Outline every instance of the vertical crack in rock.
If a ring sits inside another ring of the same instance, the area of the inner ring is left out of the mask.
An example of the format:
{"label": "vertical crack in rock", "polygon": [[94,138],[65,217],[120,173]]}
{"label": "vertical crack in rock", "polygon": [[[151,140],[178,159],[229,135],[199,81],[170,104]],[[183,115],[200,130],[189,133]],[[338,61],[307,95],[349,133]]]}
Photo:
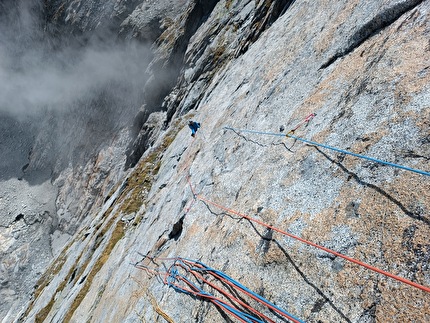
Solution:
{"label": "vertical crack in rock", "polygon": [[315,303],[313,309],[314,312],[317,312],[322,309],[323,305],[326,303],[328,303],[332,309],[336,311],[342,318],[346,322],[351,323],[352,321],[336,306],[330,298],[324,294],[324,292],[308,279],[305,274],[301,270],[288,253],[275,238],[273,241],[284,254],[288,261],[292,264],[296,271],[310,287],[312,287],[322,298]]}
{"label": "vertical crack in rock", "polygon": [[[126,153],[126,157],[125,170],[135,166],[143,154],[150,145],[148,131],[142,128],[152,112],[164,111],[163,102],[166,96],[170,93],[177,82],[180,72],[183,67],[183,63],[186,50],[190,40],[196,31],[207,19],[219,0],[211,0],[209,1],[195,1],[190,7],[184,25],[183,32],[169,45],[167,57],[156,57],[152,62],[150,67],[151,75],[144,87],[145,111],[139,112],[134,121],[133,127],[136,138],[129,146]],[[169,123],[173,115],[174,111],[167,113],[167,117],[165,124]],[[167,40],[158,39],[158,46],[163,47],[162,41],[167,42]]]}
{"label": "vertical crack in rock", "polygon": [[[183,114],[197,107],[204,97],[210,83],[217,71],[221,70],[229,61],[243,54],[248,50],[249,46],[258,40],[262,33],[270,27],[278,18],[284,14],[295,1],[289,0],[278,0],[274,1],[262,0],[250,5],[254,8],[246,14],[246,18],[239,18],[247,21],[236,22],[241,11],[237,12],[231,8],[232,2],[226,2],[225,6],[231,10],[231,16],[224,19],[222,23],[212,27],[201,39],[193,42],[193,49],[187,52],[185,65],[188,70],[187,76],[179,80],[175,90],[175,94],[169,98],[168,102],[163,102],[167,107],[167,119],[166,123],[169,123],[172,116],[178,111]],[[232,36],[228,30],[230,25],[240,29],[237,32],[237,42],[231,43],[226,42]],[[246,12],[246,8],[251,1],[235,5],[242,8]],[[245,26],[242,31],[241,26]]]}
{"label": "vertical crack in rock", "polygon": [[[124,117],[126,133],[111,141],[117,122],[105,126],[90,109],[78,123],[88,124],[88,131],[82,132],[82,139],[100,133],[109,143],[67,149],[74,169],[55,167],[55,185],[65,185],[58,195],[58,222],[68,230],[70,218],[82,227],[39,281],[30,304],[21,316],[22,320],[87,321],[103,318],[109,321],[151,320],[158,312],[155,306],[144,311],[150,304],[144,294],[153,295],[173,318],[203,322],[212,316],[215,321],[233,322],[234,318],[209,303],[172,294],[157,276],[137,271],[129,262],[139,250],[149,255],[147,268],[167,272],[167,264],[157,256],[197,254],[218,267],[223,263],[240,281],[271,301],[293,308],[307,321],[371,322],[392,316],[425,322],[426,310],[410,311],[414,304],[425,304],[425,298],[414,290],[395,293],[395,285],[373,275],[362,285],[349,267],[341,257],[317,255],[310,260],[296,248],[291,249],[272,230],[255,225],[256,235],[244,218],[202,201],[202,212],[183,213],[190,199],[184,189],[184,168],[194,161],[196,186],[204,188],[208,199],[214,199],[224,206],[231,197],[227,189],[237,191],[235,206],[256,212],[266,224],[275,221],[282,226],[294,220],[288,229],[298,234],[309,224],[310,231],[328,235],[320,238],[336,250],[342,251],[357,245],[356,235],[363,237],[361,251],[377,262],[392,263],[396,270],[417,281],[426,280],[430,258],[430,248],[425,238],[429,228],[428,204],[422,179],[411,179],[411,185],[400,183],[398,174],[370,162],[360,163],[366,175],[390,177],[381,188],[365,182],[346,165],[341,154],[324,154],[334,165],[317,153],[314,161],[303,158],[311,151],[299,152],[294,156],[286,152],[292,148],[281,141],[226,133],[220,127],[232,120],[238,128],[255,123],[255,128],[274,127],[282,121],[296,119],[314,105],[327,112],[313,130],[324,135],[340,127],[355,127],[363,117],[372,121],[363,130],[366,137],[375,129],[400,124],[410,119],[414,130],[406,142],[380,142],[382,151],[389,146],[398,151],[407,146],[396,158],[405,161],[424,163],[430,158],[417,138],[428,127],[427,102],[428,69],[425,55],[428,27],[427,1],[400,17],[401,13],[420,1],[396,0],[370,5],[363,2],[297,2],[290,0],[226,1],[180,0],[183,6],[171,20],[162,21],[168,32],[153,47],[157,54],[149,69],[133,67],[139,74],[144,70],[152,74],[145,90],[153,90],[145,99],[140,85],[138,104],[146,103],[136,118],[132,136],[126,131],[137,111],[119,105],[107,113]],[[105,19],[105,7],[141,2],[143,8],[163,1],[121,0],[47,0],[38,2],[53,5],[51,14],[66,15],[73,9],[83,13],[86,5],[101,9],[89,11],[84,21],[75,23],[76,33],[89,22]],[[171,146],[174,139],[162,127],[183,128],[182,114],[197,109],[193,115],[207,124],[206,136],[195,145],[202,153],[189,160],[185,153],[190,145]],[[337,59],[349,51],[362,51],[363,68],[339,69],[328,83],[320,83],[320,73],[314,73],[328,58],[337,53],[327,66],[335,69],[341,67]],[[26,220],[36,224],[30,228],[49,236],[47,227],[55,228],[53,215],[45,214],[34,218],[26,209],[13,211],[9,221],[20,221],[14,225],[20,230]],[[314,220],[304,193],[316,201],[322,192],[326,200],[315,206],[330,210],[337,203],[335,219]],[[36,161],[43,161],[42,149],[33,151],[30,165],[23,167],[29,149],[25,146],[13,174],[31,173]],[[334,168],[317,182],[326,186],[326,190],[314,190],[312,179],[303,172],[328,165]],[[387,210],[379,220],[383,227],[351,226],[344,222],[358,223],[357,218],[371,219],[380,216],[380,209],[372,210],[374,201]],[[27,266],[20,261],[27,255],[42,258],[41,249],[27,248],[13,254],[12,264],[19,270]],[[124,172],[124,149],[139,136],[128,165],[136,165],[136,173]],[[109,97],[102,94],[87,107],[109,104]],[[323,261],[327,266],[323,276],[314,262],[325,257],[334,261]],[[79,168],[85,156],[92,157],[102,147],[104,152]],[[18,297],[18,293],[2,297],[8,307]],[[0,278],[0,286],[12,287],[12,279],[7,276]],[[197,234],[192,236],[186,216],[192,216]],[[54,137],[48,132],[36,142],[46,152],[45,137]],[[9,242],[26,237],[22,232],[12,232]],[[363,137],[359,149],[367,149],[373,140]],[[337,132],[346,141],[354,141],[353,133]],[[320,52],[338,40],[342,43],[330,48],[321,61]],[[129,227],[121,221],[129,214],[136,218]],[[258,153],[263,153],[267,163],[261,167],[253,167],[261,160]],[[393,253],[384,247],[390,243],[400,248]],[[28,265],[26,271],[43,271],[42,267]],[[346,9],[335,20],[332,15],[342,7]],[[403,99],[404,92],[414,93],[412,100]],[[148,147],[163,140],[163,149]],[[234,59],[237,49],[247,53]],[[402,223],[388,223],[398,215]],[[80,131],[70,129],[67,138]],[[396,63],[392,74],[385,72]],[[244,172],[256,178],[246,180]],[[401,211],[421,222],[408,219]],[[151,197],[144,198],[152,186]],[[272,313],[276,322],[283,320]],[[8,200],[0,196],[1,204]],[[68,120],[76,115],[70,112]]]}
{"label": "vertical crack in rock", "polygon": [[353,172],[349,170],[340,162],[333,159],[326,154],[317,147],[314,147],[317,151],[323,155],[326,159],[340,167],[344,172],[348,174],[350,178],[352,178],[360,185],[370,188],[374,190],[393,203],[401,209],[403,213],[411,218],[422,222],[429,226],[430,226],[430,219],[423,216],[423,211],[418,208],[415,212],[410,210],[398,200],[379,187],[373,184],[366,182],[359,178],[359,176]]}
{"label": "vertical crack in rock", "polygon": [[251,23],[251,27],[246,35],[242,38],[241,44],[236,52],[235,56],[236,58],[243,54],[248,50],[249,46],[257,40],[263,32],[267,29],[280,17],[284,14],[295,1],[296,0],[284,0],[274,1],[266,0],[260,4],[256,4],[258,8],[255,13],[253,19]]}
{"label": "vertical crack in rock", "polygon": [[327,62],[321,65],[320,69],[325,69],[339,59],[347,55],[357,48],[367,40],[395,22],[404,14],[413,9],[423,2],[425,0],[410,0],[402,2],[396,4],[383,10],[357,30],[349,39],[349,46],[341,50],[328,59]]}
{"label": "vertical crack in rock", "polygon": [[156,108],[161,107],[163,100],[172,89],[175,84],[183,66],[183,62],[186,50],[190,40],[196,31],[207,19],[219,0],[212,0],[208,1],[195,1],[188,14],[184,23],[184,31],[171,44],[171,51],[166,59],[157,59],[153,61],[151,69],[157,73],[153,75],[153,78],[149,81],[145,87],[145,97],[149,110]]}
{"label": "vertical crack in rock", "polygon": [[[329,297],[325,295],[323,291],[310,281],[304,273],[299,267],[293,260],[289,254],[282,246],[277,240],[272,238],[271,241],[280,249],[287,259],[291,264],[299,275],[301,276],[306,283],[315,290],[317,294],[324,298],[319,300],[314,304],[313,311],[318,313],[322,308],[325,303],[328,303],[332,309],[336,311],[343,319],[346,322],[350,323],[352,322],[333,302]],[[257,229],[254,224],[254,223],[247,219],[247,221],[253,229],[260,237],[263,241],[269,239],[267,238],[273,234],[271,234],[272,230],[264,232],[266,234],[261,234]]]}

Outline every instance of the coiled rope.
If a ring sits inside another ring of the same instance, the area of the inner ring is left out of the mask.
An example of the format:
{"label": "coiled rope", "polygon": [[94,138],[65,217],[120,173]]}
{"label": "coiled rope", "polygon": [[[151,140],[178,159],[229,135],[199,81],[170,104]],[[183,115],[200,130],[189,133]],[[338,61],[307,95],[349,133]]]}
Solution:
{"label": "coiled rope", "polygon": [[[259,307],[263,306],[270,312],[274,313],[295,323],[303,323],[303,321],[292,314],[284,310],[248,288],[221,271],[212,268],[199,261],[189,259],[180,257],[170,258],[155,258],[142,255],[145,258],[133,265],[137,268],[144,270],[149,273],[160,277],[165,285],[172,287],[175,291],[203,299],[211,302],[240,321],[248,323],[276,323],[273,319],[251,306],[250,300],[245,300],[244,295],[259,304]],[[142,263],[147,258],[154,262],[157,260],[174,262],[164,272],[157,269],[152,269]],[[204,290],[204,285],[210,286],[214,290],[225,298],[218,297]],[[229,291],[235,291],[234,295]],[[214,283],[218,282],[220,286]]]}
{"label": "coiled rope", "polygon": [[381,160],[371,157],[364,155],[359,154],[327,145],[301,138],[291,134],[291,132],[286,134],[259,131],[246,129],[240,129],[226,126],[224,129],[229,130],[236,132],[253,133],[253,134],[274,136],[285,137],[289,137],[298,140],[307,144],[320,147],[349,155],[381,164],[386,165],[413,172],[426,176],[430,176],[430,172],[425,171],[401,165],[394,163]]}

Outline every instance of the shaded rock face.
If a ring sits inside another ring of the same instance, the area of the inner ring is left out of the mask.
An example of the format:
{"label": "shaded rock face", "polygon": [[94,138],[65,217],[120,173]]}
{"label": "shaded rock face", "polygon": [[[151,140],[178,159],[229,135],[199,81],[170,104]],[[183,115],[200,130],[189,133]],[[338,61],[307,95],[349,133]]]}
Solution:
{"label": "shaded rock face", "polygon": [[[201,200],[206,199],[298,236],[425,286],[430,286],[429,203],[429,177],[303,144],[290,138],[232,131],[224,126],[277,133],[280,127],[291,130],[313,112],[316,116],[296,129],[295,135],[379,159],[428,171],[429,133],[429,1],[316,1],[183,1],[183,6],[156,35],[153,60],[148,69],[141,109],[131,131],[117,131],[114,139],[87,162],[59,169],[53,181],[59,188],[56,206],[58,218],[46,216],[46,227],[52,231],[61,226],[61,219],[73,219],[63,231],[73,236],[51,263],[38,282],[30,301],[17,317],[16,321],[113,321],[159,321],[171,319],[176,322],[228,322],[228,315],[210,304],[167,287],[157,277],[132,266],[145,255],[156,257],[184,257],[199,260],[222,271],[304,321],[323,322],[427,321],[430,314],[428,293],[376,273],[246,220]],[[102,8],[96,1],[57,2],[59,14],[55,21],[90,29],[114,13],[113,1]],[[132,12],[118,27],[128,37],[139,37],[146,29],[139,24],[145,20],[144,2],[123,12]],[[19,213],[3,223],[6,231],[35,220],[28,215]],[[185,123],[189,117],[202,123],[194,140]],[[142,262],[147,268],[164,270],[169,261]],[[119,5],[134,2],[115,1]],[[157,11],[167,4],[160,2]]]}
{"label": "shaded rock face", "polygon": [[2,1],[0,5],[0,25],[2,32],[0,39],[0,81],[3,85],[0,90],[0,203],[1,277],[1,292],[0,318],[10,321],[28,299],[38,279],[53,256],[57,255],[84,220],[90,218],[87,211],[103,202],[105,190],[110,190],[122,173],[125,149],[132,137],[130,127],[142,104],[142,89],[147,78],[144,72],[151,58],[149,45],[134,41],[109,40],[110,30],[96,31],[91,37],[82,30],[71,33],[71,27],[66,25],[62,27],[53,20],[46,20],[48,15],[47,2],[39,1]]}

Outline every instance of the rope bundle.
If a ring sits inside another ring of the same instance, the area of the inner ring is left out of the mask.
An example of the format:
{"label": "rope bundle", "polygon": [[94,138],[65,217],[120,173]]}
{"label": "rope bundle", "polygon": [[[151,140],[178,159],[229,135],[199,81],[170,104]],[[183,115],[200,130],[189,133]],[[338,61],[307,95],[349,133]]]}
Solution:
{"label": "rope bundle", "polygon": [[[249,289],[223,272],[212,268],[199,261],[179,257],[173,258],[157,258],[145,257],[142,261],[146,258],[149,258],[153,261],[158,260],[169,261],[173,263],[164,271],[149,268],[140,262],[134,265],[136,267],[161,278],[164,284],[182,293],[203,299],[212,303],[241,322],[252,323],[276,322],[270,313],[275,313],[276,317],[286,319],[292,322],[299,323],[303,321],[269,301],[263,297]],[[260,308],[265,308],[267,313],[263,313],[255,308],[258,306]]]}

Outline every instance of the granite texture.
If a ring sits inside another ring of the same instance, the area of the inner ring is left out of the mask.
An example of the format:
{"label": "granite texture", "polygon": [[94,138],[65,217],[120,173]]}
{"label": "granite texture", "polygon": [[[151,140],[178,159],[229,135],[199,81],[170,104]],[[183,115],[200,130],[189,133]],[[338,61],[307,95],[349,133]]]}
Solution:
{"label": "granite texture", "polygon": [[[294,132],[296,136],[429,172],[430,78],[429,67],[430,1],[220,1],[211,2],[189,1],[155,42],[154,57],[148,72],[154,74],[145,87],[146,91],[163,79],[166,67],[175,80],[167,84],[164,91],[145,101],[146,107],[155,112],[139,129],[135,138],[120,137],[81,173],[71,170],[62,172],[57,208],[70,199],[85,209],[76,232],[38,281],[31,300],[22,310],[16,321],[81,322],[164,322],[226,322],[226,316],[213,305],[168,288],[161,280],[133,266],[143,255],[197,259],[220,270],[307,322],[429,322],[430,306],[428,293],[369,270],[243,219],[200,200],[204,198],[346,255],[428,287],[430,283],[429,259],[430,209],[429,177],[311,146],[286,137],[234,132],[224,126],[277,133],[281,125],[290,130],[313,112],[317,116]],[[146,148],[124,156],[118,146],[140,141]],[[186,122],[191,118],[202,123],[195,138],[191,137]],[[74,198],[65,189],[77,187],[79,183],[87,183]],[[144,263],[161,271],[168,260]],[[97,197],[91,196],[92,178],[96,178]],[[195,201],[190,183],[200,199]],[[103,171],[110,173],[104,183]],[[135,21],[136,12],[127,21]]]}

